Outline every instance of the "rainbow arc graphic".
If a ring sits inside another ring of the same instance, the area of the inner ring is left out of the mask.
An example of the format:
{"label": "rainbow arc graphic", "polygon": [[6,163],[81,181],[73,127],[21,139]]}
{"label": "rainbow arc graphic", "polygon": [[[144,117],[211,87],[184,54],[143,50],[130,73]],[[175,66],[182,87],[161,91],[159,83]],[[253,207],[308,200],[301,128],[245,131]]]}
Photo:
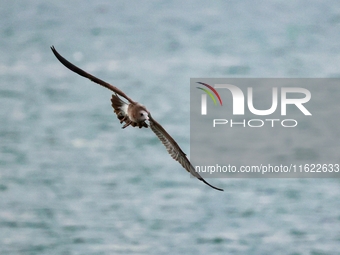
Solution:
{"label": "rainbow arc graphic", "polygon": [[216,106],[217,104],[217,103],[216,99],[212,93],[210,92],[212,91],[214,93],[218,99],[221,106],[222,106],[222,101],[219,94],[218,93],[211,85],[205,83],[199,82],[197,82],[197,83],[205,86],[211,90],[211,91],[210,91],[204,88],[198,87],[197,88],[204,91],[207,95],[209,95],[212,100],[213,101]]}
{"label": "rainbow arc graphic", "polygon": [[[202,85],[208,88],[208,89],[197,87],[199,89],[205,92],[207,94],[202,94],[201,101],[201,113],[202,115],[206,115],[207,113],[207,104],[206,95],[210,95],[209,96],[212,100],[214,103],[214,105],[217,105],[217,101],[215,97],[216,96],[218,100],[220,105],[222,106],[222,101],[219,94],[218,93],[211,85],[201,82],[197,82],[197,83]],[[208,90],[209,89],[211,90]]]}

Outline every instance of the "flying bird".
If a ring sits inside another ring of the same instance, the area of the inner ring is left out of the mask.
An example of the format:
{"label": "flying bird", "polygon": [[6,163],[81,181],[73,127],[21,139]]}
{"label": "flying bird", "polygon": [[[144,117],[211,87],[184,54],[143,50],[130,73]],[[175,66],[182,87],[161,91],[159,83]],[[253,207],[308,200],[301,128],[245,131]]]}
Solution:
{"label": "flying bird", "polygon": [[[223,189],[218,188],[210,184],[201,177],[195,170],[193,166],[177,143],[157,121],[152,117],[150,112],[141,104],[133,100],[122,91],[116,87],[88,73],[74,65],[68,61],[58,53],[56,49],[52,45],[51,49],[58,60],[66,67],[79,75],[89,79],[94,82],[110,90],[114,93],[112,96],[111,101],[114,112],[122,125],[124,122],[123,129],[129,126],[142,128],[142,126],[146,128],[150,126],[151,129],[163,144],[172,158],[180,163],[182,167],[198,179],[215,190],[223,191]],[[128,102],[124,102],[120,97],[125,98]]]}

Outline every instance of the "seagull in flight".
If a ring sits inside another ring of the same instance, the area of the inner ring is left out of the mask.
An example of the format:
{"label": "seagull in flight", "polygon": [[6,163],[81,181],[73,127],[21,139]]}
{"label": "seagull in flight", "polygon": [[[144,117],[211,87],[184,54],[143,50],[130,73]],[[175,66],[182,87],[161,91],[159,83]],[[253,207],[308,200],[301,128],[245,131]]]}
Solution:
{"label": "seagull in flight", "polygon": [[[152,117],[150,112],[141,104],[133,100],[129,97],[121,90],[114,86],[90,74],[79,68],[68,61],[58,53],[56,49],[52,45],[51,49],[57,59],[66,67],[79,75],[89,79],[94,82],[110,90],[114,93],[112,96],[111,101],[114,112],[122,125],[124,122],[123,129],[129,126],[142,128],[142,126],[146,128],[150,126],[151,129],[163,144],[172,158],[180,163],[184,169],[201,181],[212,188],[223,192],[223,189],[218,188],[210,184],[201,177],[195,170],[195,169],[177,143],[159,123]],[[120,97],[125,99],[129,102],[124,102]]]}

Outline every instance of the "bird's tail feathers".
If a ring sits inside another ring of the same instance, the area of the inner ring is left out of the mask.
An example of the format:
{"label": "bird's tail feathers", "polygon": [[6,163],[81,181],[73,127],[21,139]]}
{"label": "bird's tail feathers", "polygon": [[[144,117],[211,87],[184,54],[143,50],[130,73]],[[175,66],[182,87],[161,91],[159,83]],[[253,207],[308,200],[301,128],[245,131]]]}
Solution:
{"label": "bird's tail feathers", "polygon": [[127,104],[118,97],[117,95],[113,94],[111,100],[112,106],[114,109],[114,113],[116,113],[117,117],[120,121],[124,121],[123,119],[127,117],[128,116],[127,114],[128,104]]}

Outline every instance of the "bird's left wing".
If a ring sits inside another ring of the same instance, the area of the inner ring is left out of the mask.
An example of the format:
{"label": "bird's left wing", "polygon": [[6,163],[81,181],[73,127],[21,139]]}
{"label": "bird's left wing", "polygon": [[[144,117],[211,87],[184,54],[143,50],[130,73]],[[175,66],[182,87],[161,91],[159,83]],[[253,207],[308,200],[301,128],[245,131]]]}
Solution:
{"label": "bird's left wing", "polygon": [[151,114],[149,114],[149,121],[151,130],[153,131],[166,148],[171,157],[180,163],[184,169],[185,169],[194,176],[198,179],[203,182],[210,187],[220,191],[224,190],[219,188],[213,186],[207,182],[197,173],[192,165],[186,156],[186,155],[182,150],[177,143],[167,132],[159,123],[152,118]]}

